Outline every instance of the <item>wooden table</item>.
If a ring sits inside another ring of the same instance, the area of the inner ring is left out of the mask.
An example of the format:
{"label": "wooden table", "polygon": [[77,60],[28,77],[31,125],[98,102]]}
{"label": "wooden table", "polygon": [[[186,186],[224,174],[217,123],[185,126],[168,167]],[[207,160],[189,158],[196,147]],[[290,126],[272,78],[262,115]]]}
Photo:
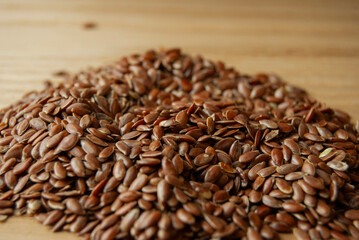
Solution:
{"label": "wooden table", "polygon": [[[97,66],[119,59],[121,56],[154,48],[179,46],[189,54],[200,54],[207,58],[223,61],[245,73],[270,72],[277,73],[290,83],[307,89],[310,94],[333,107],[348,111],[353,117],[353,122],[359,118],[359,1],[354,1],[303,0],[299,1],[240,1],[236,0],[220,1],[201,1],[187,0],[177,1],[155,0],[126,1],[106,0],[64,0],[60,1],[28,0],[0,0],[0,107],[4,107],[22,96],[25,92],[35,89],[41,89],[43,80],[53,78],[51,74],[61,69],[75,72],[88,66]],[[0,239],[13,240],[25,239],[30,240],[61,239],[74,240],[79,238],[69,233],[60,233],[54,234],[31,218],[17,217],[0,226]],[[92,22],[98,24],[96,29],[83,29],[83,23]],[[285,239],[295,239],[291,236]]]}

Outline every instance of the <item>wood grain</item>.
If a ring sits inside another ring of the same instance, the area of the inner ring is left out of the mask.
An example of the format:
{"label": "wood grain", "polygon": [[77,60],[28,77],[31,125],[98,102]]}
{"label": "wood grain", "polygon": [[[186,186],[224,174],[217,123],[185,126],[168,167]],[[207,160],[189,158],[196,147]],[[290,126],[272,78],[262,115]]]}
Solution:
{"label": "wood grain", "polygon": [[[157,0],[145,1],[87,0],[82,1],[76,0],[49,1],[39,0],[0,0],[0,107],[4,107],[19,98],[28,91],[41,89],[43,80],[53,78],[52,73],[58,70],[67,70],[75,72],[90,66],[96,66],[116,60],[125,55],[136,52],[142,52],[151,48],[180,46],[186,52],[194,55],[199,54],[214,60],[221,60],[245,73],[274,72],[290,83],[306,89],[311,95],[333,107],[348,111],[353,117],[353,121],[359,120],[359,79],[359,1],[330,1],[326,0],[312,1],[308,0],[294,1],[277,0],[273,1],[240,1],[236,0],[216,1],[208,0],[196,1],[191,0],[173,1]],[[14,240],[25,239],[31,240],[60,239],[74,240],[79,238],[73,234],[65,233],[54,234],[31,218],[17,217],[0,226],[0,239]],[[83,29],[83,24],[90,21],[98,24],[97,28],[89,30]],[[284,239],[294,239],[290,236]]]}

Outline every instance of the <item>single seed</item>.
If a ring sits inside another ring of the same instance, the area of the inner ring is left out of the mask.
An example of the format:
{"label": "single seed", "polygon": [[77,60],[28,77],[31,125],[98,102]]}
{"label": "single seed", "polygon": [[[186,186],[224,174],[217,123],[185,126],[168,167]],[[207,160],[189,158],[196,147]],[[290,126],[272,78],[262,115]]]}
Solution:
{"label": "single seed", "polygon": [[300,212],[306,209],[306,207],[302,204],[295,202],[284,202],[282,205],[283,209],[288,212]]}

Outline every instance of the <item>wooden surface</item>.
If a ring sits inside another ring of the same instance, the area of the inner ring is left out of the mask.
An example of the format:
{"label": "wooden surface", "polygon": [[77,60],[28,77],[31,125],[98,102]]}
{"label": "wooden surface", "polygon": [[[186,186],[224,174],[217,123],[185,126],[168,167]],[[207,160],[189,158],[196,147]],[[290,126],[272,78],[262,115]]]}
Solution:
{"label": "wooden surface", "polygon": [[[359,119],[359,1],[310,0],[300,1],[206,1],[183,0],[179,1],[154,0],[128,1],[63,0],[59,1],[0,0],[0,108],[20,98],[26,91],[42,88],[43,80],[52,78],[52,73],[58,70],[67,70],[75,72],[88,66],[96,66],[113,61],[127,54],[144,51],[151,48],[170,47],[181,47],[186,52],[192,54],[200,54],[207,58],[223,61],[245,73],[275,72],[288,82],[307,89],[310,94],[331,106],[349,112],[353,117],[353,122]],[[80,239],[73,234],[65,233],[54,234],[31,218],[11,218],[7,223],[0,224],[0,239],[13,240],[25,239],[29,240],[62,239],[73,240]],[[91,30],[85,30],[82,25],[87,22],[96,22],[98,27]]]}

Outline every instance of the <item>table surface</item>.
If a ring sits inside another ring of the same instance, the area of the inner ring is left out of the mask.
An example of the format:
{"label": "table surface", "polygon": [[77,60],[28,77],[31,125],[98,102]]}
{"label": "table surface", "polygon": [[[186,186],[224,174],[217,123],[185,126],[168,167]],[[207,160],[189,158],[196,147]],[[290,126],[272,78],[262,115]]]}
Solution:
{"label": "table surface", "polygon": [[[247,73],[269,72],[277,74],[290,83],[306,89],[311,95],[332,107],[344,110],[351,114],[354,122],[359,120],[359,78],[359,1],[332,1],[324,0],[278,1],[240,1],[236,0],[220,1],[201,1],[187,0],[177,1],[155,0],[126,1],[106,0],[64,0],[60,1],[28,0],[0,0],[0,108],[20,98],[27,91],[42,88],[44,80],[55,79],[52,74],[60,69],[75,72],[90,66],[97,66],[117,60],[122,56],[151,49],[174,47],[181,47],[184,52],[195,55],[199,54],[209,59],[225,61],[228,65],[236,67],[239,71]],[[60,239],[75,240],[80,238],[71,233],[51,233],[49,229],[37,223],[34,219],[26,217],[15,217],[0,226],[0,239],[14,240],[25,239],[31,240]],[[84,24],[89,22],[97,23],[97,28],[85,29]],[[285,239],[295,239],[291,236]]]}

